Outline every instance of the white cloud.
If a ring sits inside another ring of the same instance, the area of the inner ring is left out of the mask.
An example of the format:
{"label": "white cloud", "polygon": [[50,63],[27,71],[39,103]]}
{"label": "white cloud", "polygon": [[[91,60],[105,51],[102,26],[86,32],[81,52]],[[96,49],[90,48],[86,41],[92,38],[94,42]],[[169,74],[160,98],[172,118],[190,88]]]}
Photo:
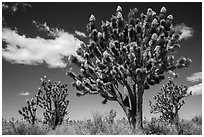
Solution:
{"label": "white cloud", "polygon": [[192,37],[194,32],[192,28],[187,26],[183,23],[182,24],[176,25],[174,29],[175,29],[175,31],[180,33],[180,39],[179,37],[180,40],[185,39],[185,40],[191,37]]}
{"label": "white cloud", "polygon": [[76,57],[76,51],[80,46],[83,42],[73,36],[73,35],[63,31],[63,30],[54,29],[50,29],[46,24],[36,26],[41,29],[47,31],[49,35],[54,37],[51,39],[46,39],[39,37],[33,38],[27,37],[24,35],[19,35],[17,31],[9,29],[10,28],[3,28],[2,33],[2,38],[4,42],[5,42],[7,47],[2,51],[3,58],[13,63],[25,64],[34,65],[45,63],[47,63],[49,67],[54,68],[62,68],[66,67],[67,63],[63,61],[64,57],[66,57],[70,55],[75,55]]}
{"label": "white cloud", "polygon": [[202,83],[199,83],[199,84],[192,86],[191,85],[188,89],[189,94],[192,90],[192,95],[201,95],[202,93]]}
{"label": "white cloud", "polygon": [[6,3],[2,3],[2,10],[4,10],[4,12],[11,13],[12,14],[16,12],[20,9],[25,10],[25,8],[30,7],[31,7],[31,5],[27,3],[21,2],[16,2],[14,3],[9,3],[11,4]]}
{"label": "white cloud", "polygon": [[19,94],[19,95],[23,96],[27,96],[31,94],[28,92],[22,92],[20,93]]}
{"label": "white cloud", "polygon": [[10,7],[5,3],[2,3],[2,9],[6,9]]}
{"label": "white cloud", "polygon": [[86,34],[82,32],[76,30],[75,33],[76,34],[79,36],[84,37],[86,37]]}
{"label": "white cloud", "polygon": [[197,72],[195,73],[191,76],[186,78],[187,81],[193,82],[197,82],[202,80],[202,72]]}
{"label": "white cloud", "polygon": [[48,33],[46,34],[53,37],[57,37],[59,34],[59,32],[64,32],[64,30],[59,30],[56,28],[52,28],[52,30],[49,26],[48,27],[46,22],[43,24],[37,22],[33,20],[33,24],[36,26],[36,29],[37,27],[39,31],[44,31]]}

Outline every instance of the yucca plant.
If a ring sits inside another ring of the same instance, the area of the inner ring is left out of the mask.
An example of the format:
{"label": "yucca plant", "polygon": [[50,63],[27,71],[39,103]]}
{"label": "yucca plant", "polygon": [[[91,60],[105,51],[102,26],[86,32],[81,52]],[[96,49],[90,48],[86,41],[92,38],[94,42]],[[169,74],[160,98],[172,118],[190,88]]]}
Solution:
{"label": "yucca plant", "polygon": [[33,99],[33,97],[30,102],[28,99],[26,100],[27,106],[23,107],[22,108],[22,109],[18,111],[20,115],[22,115],[25,120],[29,123],[33,125],[35,124],[37,120],[36,113],[38,105],[38,102],[36,98]]}
{"label": "yucca plant", "polygon": [[[94,15],[91,15],[87,28],[89,38],[89,42],[87,45],[83,44],[77,51],[77,53],[84,61],[79,61],[77,57],[72,56],[71,61],[80,67],[80,73],[76,74],[72,71],[68,71],[67,74],[74,79],[73,86],[78,90],[77,95],[82,96],[88,94],[100,94],[105,99],[101,102],[104,104],[108,101],[117,101],[123,109],[134,132],[136,128],[140,130],[143,128],[142,119],[142,108],[144,91],[149,89],[152,85],[159,84],[164,78],[164,73],[167,72],[175,76],[178,75],[172,71],[178,68],[188,67],[191,61],[189,58],[182,57],[176,61],[173,54],[176,49],[180,47],[179,43],[181,39],[180,35],[181,31],[175,28],[172,23],[173,19],[173,15],[167,15],[167,10],[163,6],[158,15],[150,8],[148,9],[146,14],[142,13],[139,16],[137,8],[131,9],[128,15],[128,20],[126,21],[123,17],[122,12],[122,8],[118,6],[115,14],[111,17],[110,21],[102,21],[101,30],[98,30],[95,23],[96,19]],[[120,84],[124,87],[125,92],[119,90]]]}
{"label": "yucca plant", "polygon": [[151,106],[150,112],[155,114],[160,113],[161,113],[160,119],[166,122],[172,123],[176,125],[177,130],[179,131],[179,113],[178,113],[181,108],[185,103],[183,99],[184,98],[188,96],[192,95],[192,92],[188,92],[188,87],[183,85],[179,85],[179,86],[173,83],[173,79],[169,79],[168,83],[162,87],[160,91],[154,98],[156,101],[156,103],[154,105],[150,100],[150,108]]}
{"label": "yucca plant", "polygon": [[40,89],[39,87],[38,92],[36,95],[37,101],[39,102],[39,106],[44,109],[44,112],[43,112],[45,123],[52,127],[52,129],[55,129],[57,126],[58,125],[62,124],[64,117],[68,114],[67,109],[67,108],[69,104],[69,100],[67,99],[68,93],[68,91],[67,84],[62,84],[59,80],[58,84],[56,81],[53,85],[50,80],[47,80],[46,76],[42,78],[41,79],[41,86],[44,88]]}

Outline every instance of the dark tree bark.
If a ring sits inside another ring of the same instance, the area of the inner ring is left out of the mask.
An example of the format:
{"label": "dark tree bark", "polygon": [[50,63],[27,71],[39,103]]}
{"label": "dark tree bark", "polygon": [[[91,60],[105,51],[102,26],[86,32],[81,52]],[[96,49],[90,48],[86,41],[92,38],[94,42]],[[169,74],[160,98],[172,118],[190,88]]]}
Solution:
{"label": "dark tree bark", "polygon": [[142,85],[141,84],[138,86],[135,84],[132,89],[134,94],[129,100],[128,98],[128,103],[126,102],[127,100],[125,100],[121,103],[119,103],[123,109],[128,119],[130,125],[134,133],[136,133],[138,129],[139,131],[143,129],[142,118],[143,120],[142,116],[143,117],[142,113],[143,97],[144,90]]}
{"label": "dark tree bark", "polygon": [[175,124],[176,128],[176,129],[179,135],[180,129],[179,121],[179,117],[178,110],[179,112],[178,104],[174,104],[175,110],[173,123]]}

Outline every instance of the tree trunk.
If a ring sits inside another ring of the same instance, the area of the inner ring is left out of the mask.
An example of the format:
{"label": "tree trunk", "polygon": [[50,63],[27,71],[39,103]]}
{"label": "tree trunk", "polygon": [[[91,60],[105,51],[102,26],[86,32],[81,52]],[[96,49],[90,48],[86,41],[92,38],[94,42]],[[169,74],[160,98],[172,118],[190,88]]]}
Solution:
{"label": "tree trunk", "polygon": [[[136,114],[135,115],[131,115],[131,113],[128,119],[130,125],[132,129],[132,132],[136,134],[142,131],[143,127],[142,122],[142,108],[140,111],[136,112]],[[139,105],[137,106],[141,106],[143,105]]]}
{"label": "tree trunk", "polygon": [[174,123],[176,127],[176,129],[178,133],[179,134],[180,134],[180,130],[179,119],[178,111],[178,107],[179,106],[175,105],[175,110]]}
{"label": "tree trunk", "polygon": [[142,116],[143,118],[142,112],[143,96],[143,90],[144,92],[142,85],[138,86],[135,86],[135,90],[134,88],[135,94],[134,101],[130,101],[130,103],[135,103],[130,105],[131,106],[128,112],[127,109],[122,109],[124,110],[126,115],[128,119],[128,121],[131,127],[134,134],[138,134],[142,132],[143,127]]}
{"label": "tree trunk", "polygon": [[133,133],[137,133],[141,132],[143,128],[143,124],[142,117],[143,116],[142,113],[143,95],[143,90],[142,92],[141,88],[138,87],[138,89],[136,89],[136,102],[135,107],[136,107],[135,111],[135,115],[133,116],[134,118],[133,117],[134,121],[134,125],[135,123],[133,130],[134,130]]}
{"label": "tree trunk", "polygon": [[136,114],[136,123],[135,127],[139,129],[143,129],[142,118],[142,96],[140,96],[138,100],[138,104],[136,104],[137,109]]}

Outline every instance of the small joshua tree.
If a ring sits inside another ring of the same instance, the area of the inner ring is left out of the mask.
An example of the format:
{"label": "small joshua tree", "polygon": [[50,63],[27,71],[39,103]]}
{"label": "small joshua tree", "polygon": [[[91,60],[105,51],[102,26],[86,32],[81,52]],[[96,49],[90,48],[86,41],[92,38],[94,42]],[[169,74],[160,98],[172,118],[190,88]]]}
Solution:
{"label": "small joshua tree", "polygon": [[157,113],[161,113],[161,117],[160,115],[161,120],[176,124],[176,127],[178,131],[179,129],[178,124],[179,120],[179,116],[178,112],[184,104],[185,103],[183,99],[182,101],[183,98],[188,96],[192,94],[192,93],[187,92],[188,88],[187,86],[181,85],[179,86],[174,84],[172,80],[173,79],[169,79],[168,83],[161,88],[161,91],[153,98],[156,100],[156,104],[155,102],[154,106],[150,100],[150,108],[151,106],[150,112],[155,114]]}
{"label": "small joshua tree", "polygon": [[38,88],[38,92],[36,95],[37,101],[39,102],[39,106],[44,109],[44,112],[43,112],[45,123],[52,127],[52,129],[55,129],[57,125],[58,125],[62,124],[64,117],[68,114],[67,109],[69,102],[68,98],[67,100],[68,93],[67,84],[63,84],[59,81],[57,84],[56,81],[53,85],[50,81],[51,80],[47,80],[45,75],[45,77],[40,79],[42,80],[41,86],[44,88],[42,89]]}
{"label": "small joshua tree", "polygon": [[32,98],[31,101],[27,100],[26,99],[27,105],[27,106],[21,108],[23,109],[19,110],[19,112],[27,122],[33,125],[34,125],[37,120],[36,116],[37,106],[38,108],[38,103],[35,97],[35,99]]}
{"label": "small joshua tree", "polygon": [[[73,86],[78,90],[77,95],[82,96],[88,94],[100,94],[104,99],[103,101],[104,105],[107,101],[117,101],[123,109],[133,129],[142,129],[142,113],[143,95],[144,91],[149,89],[152,85],[159,84],[164,78],[164,73],[167,72],[177,76],[173,71],[178,68],[188,67],[191,61],[189,58],[180,57],[176,62],[173,54],[176,49],[180,47],[179,43],[181,31],[175,28],[172,23],[173,19],[173,15],[167,15],[166,7],[163,7],[158,15],[150,8],[148,9],[146,14],[142,13],[138,16],[138,12],[137,8],[131,9],[128,15],[128,21],[125,21],[122,14],[122,8],[118,5],[115,15],[111,16],[111,21],[102,22],[101,31],[97,30],[95,24],[96,19],[94,15],[91,15],[87,28],[89,39],[89,44],[83,45],[77,50],[77,54],[85,60],[81,63],[76,57],[72,57],[72,62],[80,67],[80,74],[77,75],[73,72],[69,70],[67,74],[74,79]],[[122,85],[127,92],[119,91],[119,85]]]}
{"label": "small joshua tree", "polygon": [[115,120],[116,114],[117,112],[112,109],[111,109],[107,117],[106,118],[106,122],[107,120],[108,124],[113,124],[114,122],[114,118]]}

